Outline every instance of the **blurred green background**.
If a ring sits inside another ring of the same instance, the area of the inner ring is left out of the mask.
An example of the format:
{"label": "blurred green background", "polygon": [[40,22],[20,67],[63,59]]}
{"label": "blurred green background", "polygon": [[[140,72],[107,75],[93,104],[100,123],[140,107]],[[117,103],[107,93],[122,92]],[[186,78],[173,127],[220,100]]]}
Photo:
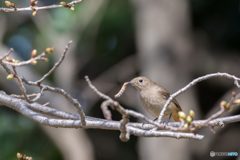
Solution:
{"label": "blurred green background", "polygon": [[[38,11],[37,16],[33,17],[31,11],[10,13],[0,12],[0,50],[2,55],[13,47],[15,51],[12,56],[21,60],[28,60],[33,49],[37,49],[40,54],[47,47],[54,47],[56,51],[47,57],[51,60],[47,63],[39,61],[36,66],[29,66],[18,68],[19,73],[29,80],[37,80],[50,69],[60,57],[69,40],[73,40],[64,62],[45,82],[51,86],[63,88],[81,103],[87,115],[104,119],[100,108],[101,100],[87,85],[84,79],[85,74],[89,76],[95,86],[104,93],[113,97],[118,91],[123,83],[139,75],[144,75],[167,88],[172,93],[183,87],[193,79],[199,76],[214,72],[226,72],[239,77],[240,57],[240,3],[236,0],[227,1],[221,0],[192,0],[186,1],[170,0],[97,0],[86,0],[74,6],[76,11],[71,11],[66,8],[62,8]],[[17,152],[31,156],[36,160],[66,160],[89,159],[104,160],[168,159],[212,159],[209,155],[210,151],[223,152],[240,152],[240,140],[238,136],[240,132],[239,123],[229,124],[214,135],[210,132],[208,128],[197,131],[206,136],[202,142],[164,138],[141,138],[132,136],[129,142],[121,142],[119,138],[119,131],[67,129],[53,129],[49,127],[45,127],[4,106],[0,106],[0,160],[15,160]],[[232,91],[240,92],[234,86],[233,81],[219,78],[202,82],[185,94],[186,97],[180,96],[179,101],[184,111],[194,109],[197,114],[197,119],[204,119],[218,110],[218,105],[221,100],[229,101]],[[144,113],[136,92],[133,88],[129,87],[119,101],[124,107]],[[40,103],[50,102],[50,106],[65,111],[76,113],[75,109],[66,102],[61,96],[50,93],[46,93]],[[10,82],[5,79],[7,74],[1,67],[0,89],[9,94],[20,94],[19,88],[14,80]],[[38,6],[60,4],[59,0],[39,0]],[[25,7],[30,5],[29,0],[11,0],[18,7]],[[115,111],[112,112],[114,120],[120,120],[122,116]],[[27,93],[38,92],[37,88],[29,87]],[[224,115],[238,114],[240,110],[236,108],[232,112]],[[236,159],[236,157],[214,157],[220,159]],[[4,1],[0,1],[0,7],[6,7]],[[132,123],[139,120],[131,118]]]}

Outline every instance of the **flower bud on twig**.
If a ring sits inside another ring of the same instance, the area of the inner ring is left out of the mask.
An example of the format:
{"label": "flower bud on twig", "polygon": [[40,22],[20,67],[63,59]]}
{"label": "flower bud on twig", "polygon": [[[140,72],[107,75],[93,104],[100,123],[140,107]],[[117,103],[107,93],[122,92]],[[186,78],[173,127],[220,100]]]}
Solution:
{"label": "flower bud on twig", "polygon": [[30,4],[32,5],[36,4],[33,2],[36,0],[30,0]]}
{"label": "flower bud on twig", "polygon": [[41,59],[46,62],[50,61],[49,60],[48,58],[44,57],[41,58]]}
{"label": "flower bud on twig", "polygon": [[37,52],[37,50],[35,49],[31,52],[31,56],[34,57],[36,56]]}
{"label": "flower bud on twig", "polygon": [[39,1],[31,0],[30,1],[31,6],[35,6],[38,2]]}
{"label": "flower bud on twig", "polygon": [[37,10],[33,11],[32,15],[35,16],[37,15],[37,11],[35,11]]}
{"label": "flower bud on twig", "polygon": [[36,65],[37,63],[37,61],[36,60],[32,60],[31,63],[32,65]]}
{"label": "flower bud on twig", "polygon": [[240,99],[237,99],[233,101],[233,104],[240,105]]}
{"label": "flower bud on twig", "polygon": [[12,3],[9,1],[5,1],[5,3],[8,7],[12,7],[11,6]]}
{"label": "flower bud on twig", "polygon": [[189,114],[191,117],[192,118],[194,118],[195,114],[193,110],[191,110],[190,109]]}
{"label": "flower bud on twig", "polygon": [[189,127],[188,123],[185,123],[183,127],[186,129]]}
{"label": "flower bud on twig", "polygon": [[65,2],[60,2],[60,4],[64,7],[69,7],[67,3]]}
{"label": "flower bud on twig", "polygon": [[192,121],[192,119],[190,115],[188,117],[187,115],[186,121],[189,123],[193,122]]}
{"label": "flower bud on twig", "polygon": [[32,157],[27,157],[28,159],[26,160],[33,160]]}
{"label": "flower bud on twig", "polygon": [[23,157],[21,153],[17,153],[17,158],[20,159]]}
{"label": "flower bud on twig", "polygon": [[21,61],[19,60],[15,60],[14,63],[19,63]]}
{"label": "flower bud on twig", "polygon": [[222,101],[220,104],[220,106],[224,106],[225,107],[227,103],[226,101]]}
{"label": "flower bud on twig", "polygon": [[178,113],[179,117],[185,120],[186,120],[186,115],[183,111],[179,111]]}
{"label": "flower bud on twig", "polygon": [[236,95],[236,94],[233,90],[232,95],[234,98]]}
{"label": "flower bud on twig", "polygon": [[68,4],[65,2],[60,2],[60,4],[64,7],[68,8],[72,11],[74,11],[75,10],[73,6],[73,5]]}
{"label": "flower bud on twig", "polygon": [[12,61],[9,57],[5,57],[5,59],[6,61],[11,62]]}
{"label": "flower bud on twig", "polygon": [[16,8],[15,4],[9,1],[5,1],[5,3],[8,7],[15,8]]}
{"label": "flower bud on twig", "polygon": [[13,79],[14,78],[14,74],[9,74],[6,78],[9,80]]}
{"label": "flower bud on twig", "polygon": [[54,48],[46,48],[45,53],[47,54],[53,52],[54,52]]}

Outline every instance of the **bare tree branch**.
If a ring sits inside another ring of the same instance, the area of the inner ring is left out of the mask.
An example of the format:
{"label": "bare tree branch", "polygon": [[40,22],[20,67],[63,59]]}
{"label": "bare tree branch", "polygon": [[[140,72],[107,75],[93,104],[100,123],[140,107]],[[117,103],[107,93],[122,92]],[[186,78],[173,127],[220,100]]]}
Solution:
{"label": "bare tree branch", "polygon": [[12,53],[14,50],[13,48],[9,48],[11,49],[1,57],[0,58],[1,61]]}
{"label": "bare tree branch", "polygon": [[[7,56],[9,56],[13,50],[11,49],[10,51],[0,58],[0,63],[8,74],[14,74],[14,78],[16,78],[22,92],[22,95],[14,95],[10,96],[0,91],[0,104],[7,106],[19,112],[25,116],[39,123],[53,127],[72,128],[83,128],[88,129],[93,128],[98,129],[119,130],[121,133],[119,138],[123,141],[128,141],[131,134],[144,137],[169,137],[178,139],[183,138],[200,140],[205,136],[196,134],[196,130],[200,127],[205,126],[209,127],[214,132],[214,126],[224,127],[225,124],[240,121],[240,115],[221,118],[217,118],[225,112],[230,110],[234,105],[239,105],[240,93],[236,97],[234,92],[232,99],[227,103],[223,101],[220,105],[221,110],[211,116],[206,120],[190,121],[188,127],[185,127],[185,120],[181,120],[181,122],[168,123],[168,125],[161,124],[148,118],[144,115],[135,111],[123,108],[117,101],[99,91],[91,82],[87,75],[85,78],[90,88],[104,100],[101,105],[102,110],[104,115],[107,120],[85,116],[80,103],[64,90],[60,88],[55,88],[41,83],[60,66],[64,59],[70,45],[72,41],[69,41],[62,55],[49,72],[45,74],[42,78],[34,82],[26,79],[18,74],[16,68],[25,65],[30,64],[32,60],[40,59],[46,55],[46,51],[36,57],[32,57],[30,60],[17,63],[14,63],[9,60],[5,60]],[[48,107],[46,105],[42,105],[36,102],[36,101],[40,99],[44,91],[48,91],[60,94],[70,102],[74,106],[77,108],[78,114],[69,113]],[[236,85],[239,86],[238,82],[240,79],[226,73],[214,73],[196,79],[183,88],[171,95],[164,107],[166,108],[173,98],[184,92],[197,83],[204,80],[215,77],[226,77],[234,80]],[[122,116],[122,120],[116,121],[111,120],[111,113],[108,107],[110,107],[119,112]],[[28,95],[24,84],[40,88],[40,92]],[[129,122],[130,115],[131,116],[138,118],[148,123],[149,124],[137,123],[133,123]],[[127,83],[125,83],[117,96],[121,96],[126,87]],[[189,131],[189,130],[195,133],[183,133],[183,131]],[[10,70],[7,65],[12,67],[13,71]],[[34,97],[31,101],[30,97]],[[162,130],[168,130],[166,131],[160,131]],[[162,112],[164,112],[164,108]]]}
{"label": "bare tree branch", "polygon": [[[0,104],[3,105],[7,106],[17,111],[30,119],[31,119],[41,124],[53,127],[70,128],[101,129],[116,130],[120,130],[120,126],[121,126],[120,122],[116,121],[111,121],[90,117],[86,117],[86,125],[84,126],[81,121],[79,115],[69,113],[50,108],[36,103],[28,103],[24,100],[18,99],[5,94],[4,92],[0,92]],[[199,140],[203,138],[203,136],[198,134],[196,135],[188,133],[172,132],[153,131],[140,129],[133,126],[127,125],[126,127],[130,134],[137,135],[135,136],[150,137],[170,137],[180,139],[178,138],[183,138]],[[45,114],[47,113],[58,118],[50,118],[43,115],[36,111],[38,111],[41,110],[41,112]],[[35,107],[35,111],[32,110],[30,108],[34,109]],[[65,119],[61,118],[59,117],[65,117]]]}
{"label": "bare tree branch", "polygon": [[64,59],[69,47],[72,42],[73,41],[69,41],[67,46],[66,46],[64,51],[61,57],[57,63],[55,63],[55,64],[51,70],[49,70],[49,72],[42,77],[42,78],[37,81],[36,82],[36,83],[40,83],[52,73],[53,73],[55,69],[59,66],[60,66]]}
{"label": "bare tree branch", "polygon": [[[30,11],[34,10],[30,7],[32,6],[28,7],[22,8],[0,8],[0,11],[7,12],[11,12],[26,11]],[[61,5],[49,5],[51,6],[36,7],[36,10],[43,10],[57,8],[63,8],[63,6]],[[79,3],[83,1],[84,0],[75,0],[77,1],[73,1],[67,4],[71,5],[69,6],[74,6],[74,5]]]}
{"label": "bare tree branch", "polygon": [[27,102],[31,102],[28,97],[26,93],[26,89],[23,84],[21,78],[18,76],[15,66],[12,66],[13,70],[15,74],[14,75],[17,79],[20,89],[24,97],[27,101]]}
{"label": "bare tree branch", "polygon": [[[46,91],[48,91],[58,93],[65,97],[71,104],[77,108],[79,114],[80,114],[83,126],[84,124],[85,126],[85,115],[80,104],[76,99],[72,98],[72,96],[64,91],[63,89],[51,87],[38,82],[39,81],[35,82],[29,81],[27,80],[23,77],[18,76],[16,71],[14,68],[16,67],[15,64],[16,63],[7,63],[7,61],[1,60],[0,59],[0,63],[9,74],[14,74],[16,79],[17,77],[20,88],[25,99],[29,102],[35,102],[29,100],[27,94],[26,95],[26,90],[22,83],[23,82],[28,85],[33,86],[39,87],[42,90],[34,100],[38,100],[41,95],[42,95],[41,92]],[[53,70],[55,70],[61,63],[64,58],[67,51],[71,43],[71,41],[70,40],[67,46],[66,46],[63,54],[59,61],[54,65]],[[10,65],[13,67],[14,71],[14,73],[7,67],[6,62],[9,66]],[[40,58],[40,56],[44,56],[46,53],[46,51],[40,55],[36,57]],[[20,63],[24,65],[29,62],[28,61],[24,61]],[[51,73],[51,69],[48,73],[50,74]]]}
{"label": "bare tree branch", "polygon": [[11,62],[4,60],[3,59],[4,64],[10,65],[16,67],[20,67],[25,66],[29,64],[31,64],[32,61],[42,59],[46,54],[46,52],[44,52],[42,53],[36,57],[32,57],[32,58],[26,61],[20,62],[14,63],[16,62]]}

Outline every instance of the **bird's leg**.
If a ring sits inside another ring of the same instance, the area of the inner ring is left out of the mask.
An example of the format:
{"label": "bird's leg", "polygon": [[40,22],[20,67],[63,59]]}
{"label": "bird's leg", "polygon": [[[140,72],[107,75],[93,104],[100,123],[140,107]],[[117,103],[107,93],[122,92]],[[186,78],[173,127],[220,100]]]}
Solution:
{"label": "bird's leg", "polygon": [[171,118],[172,114],[171,113],[167,122],[165,122],[164,126],[165,128],[168,124]]}
{"label": "bird's leg", "polygon": [[[159,119],[157,118],[156,118],[152,121],[157,121]],[[163,124],[167,122],[165,121],[161,121],[162,124],[163,122]],[[169,117],[169,119],[170,119],[170,118]]]}
{"label": "bird's leg", "polygon": [[172,114],[170,114],[168,121],[164,121],[162,122],[164,125],[165,128],[168,124],[171,118]]}
{"label": "bird's leg", "polygon": [[172,115],[171,113],[167,122],[167,124],[170,120]]}

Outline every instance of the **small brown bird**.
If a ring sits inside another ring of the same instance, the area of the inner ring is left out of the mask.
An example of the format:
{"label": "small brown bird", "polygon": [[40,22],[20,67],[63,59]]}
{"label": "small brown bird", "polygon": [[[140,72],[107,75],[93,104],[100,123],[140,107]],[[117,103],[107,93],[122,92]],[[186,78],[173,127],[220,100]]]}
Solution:
{"label": "small brown bird", "polygon": [[[168,99],[170,95],[170,94],[166,89],[159,85],[154,82],[148,78],[146,77],[137,77],[128,82],[128,83],[135,87],[138,91],[140,95],[141,102],[144,107],[152,116],[157,117],[158,117],[164,105]],[[165,116],[169,116],[169,121],[171,117],[177,122],[179,122],[179,119],[178,112],[182,110],[179,104],[176,99],[173,99],[170,104],[167,108],[164,114],[164,118]]]}

